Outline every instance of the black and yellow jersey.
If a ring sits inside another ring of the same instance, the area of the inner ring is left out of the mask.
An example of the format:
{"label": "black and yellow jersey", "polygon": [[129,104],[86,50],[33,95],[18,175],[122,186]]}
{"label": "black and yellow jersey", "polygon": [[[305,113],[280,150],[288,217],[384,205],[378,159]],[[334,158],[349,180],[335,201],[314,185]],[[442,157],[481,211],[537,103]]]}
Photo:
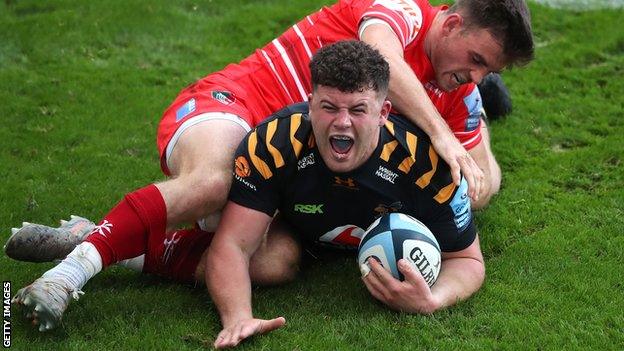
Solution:
{"label": "black and yellow jersey", "polygon": [[380,129],[380,141],[372,156],[358,169],[345,173],[334,173],[326,167],[317,149],[308,114],[307,102],[287,107],[273,115],[250,132],[239,145],[235,158],[234,180],[228,199],[242,206],[260,211],[272,217],[277,210],[304,241],[356,248],[365,229],[380,215],[390,211],[406,213],[420,220],[434,233],[443,251],[459,251],[469,246],[476,236],[465,179],[458,188],[453,184],[448,165],[438,157],[425,133],[401,117],[390,116],[385,126]]}

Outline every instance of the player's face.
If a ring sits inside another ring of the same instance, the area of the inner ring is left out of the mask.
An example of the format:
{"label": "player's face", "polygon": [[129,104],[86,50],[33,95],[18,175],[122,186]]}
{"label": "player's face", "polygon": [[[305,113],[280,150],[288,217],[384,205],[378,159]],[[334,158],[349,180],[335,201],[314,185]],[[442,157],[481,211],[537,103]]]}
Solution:
{"label": "player's face", "polygon": [[472,82],[478,84],[484,76],[491,72],[497,72],[504,68],[502,47],[487,29],[467,29],[461,25],[462,19],[457,15],[444,23],[441,36],[432,46],[430,57],[435,73],[437,84],[442,90],[451,91],[463,84]]}
{"label": "player's face", "polygon": [[346,93],[334,88],[318,86],[310,97],[310,116],[316,142],[320,154],[329,169],[335,172],[347,172],[355,169],[363,164],[372,154],[378,144],[380,127],[385,123],[391,107],[390,102],[381,97],[371,89],[359,92]]}

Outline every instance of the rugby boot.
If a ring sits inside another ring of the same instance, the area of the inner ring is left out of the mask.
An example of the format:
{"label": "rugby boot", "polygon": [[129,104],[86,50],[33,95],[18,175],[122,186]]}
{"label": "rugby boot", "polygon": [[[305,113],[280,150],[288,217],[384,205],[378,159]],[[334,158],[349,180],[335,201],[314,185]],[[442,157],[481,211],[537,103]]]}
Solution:
{"label": "rugby boot", "polygon": [[57,327],[60,323],[64,312],[67,308],[71,298],[78,300],[80,294],[84,293],[81,291],[72,290],[67,283],[62,277],[41,277],[26,287],[20,289],[13,298],[11,302],[20,306],[24,309],[26,318],[29,319],[34,326],[38,326],[39,331],[44,332]]}
{"label": "rugby boot", "polygon": [[69,221],[61,220],[61,226],[57,228],[53,228],[48,226],[24,222],[21,228],[12,228],[12,234],[5,245],[4,249],[7,256],[16,260],[30,262],[49,262],[65,258],[95,227],[95,224],[89,220],[81,217],[72,215]]}
{"label": "rugby boot", "polygon": [[490,73],[482,79],[478,86],[483,102],[483,106],[488,120],[495,120],[505,116],[512,112],[512,102],[510,93],[499,74],[495,73]]}

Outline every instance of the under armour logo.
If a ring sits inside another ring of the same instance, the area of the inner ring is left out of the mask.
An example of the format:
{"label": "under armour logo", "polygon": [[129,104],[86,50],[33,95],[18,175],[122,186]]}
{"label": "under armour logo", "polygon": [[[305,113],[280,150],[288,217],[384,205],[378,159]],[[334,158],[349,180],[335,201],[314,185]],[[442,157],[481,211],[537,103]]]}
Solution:
{"label": "under armour logo", "polygon": [[334,185],[341,186],[353,189],[356,189],[356,185],[354,180],[352,178],[342,179],[341,177],[335,176],[334,179]]}
{"label": "under armour logo", "polygon": [[113,223],[108,222],[108,220],[104,220],[101,224],[97,226],[92,230],[91,234],[98,233],[106,237],[106,233],[110,234],[113,227]]}

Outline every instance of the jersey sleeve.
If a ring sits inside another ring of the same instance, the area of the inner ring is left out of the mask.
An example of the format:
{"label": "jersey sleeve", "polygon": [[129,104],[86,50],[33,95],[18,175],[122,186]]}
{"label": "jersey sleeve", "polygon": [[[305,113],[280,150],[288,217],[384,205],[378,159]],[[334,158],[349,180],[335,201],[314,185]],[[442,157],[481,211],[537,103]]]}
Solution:
{"label": "jersey sleeve", "polygon": [[242,206],[263,212],[270,216],[273,216],[278,206],[279,198],[279,191],[276,180],[277,176],[276,171],[269,161],[269,153],[266,146],[258,136],[258,129],[255,129],[243,139],[235,153],[234,164],[233,179],[228,199]]}
{"label": "jersey sleeve", "polygon": [[451,252],[463,250],[472,244],[476,237],[477,232],[474,222],[469,198],[467,192],[467,181],[462,177],[459,188],[454,185],[450,171],[446,163],[440,160],[436,166],[435,173],[427,186],[423,189],[426,195],[420,194],[423,213],[422,221],[432,232],[436,237],[442,251]]}
{"label": "jersey sleeve", "polygon": [[457,89],[448,95],[448,100],[441,112],[443,117],[456,137],[467,151],[473,148],[482,141],[481,128],[483,109],[482,101],[478,87],[474,84],[467,84]]}
{"label": "jersey sleeve", "polygon": [[393,32],[395,32],[401,43],[404,49],[413,41],[416,39],[423,22],[423,16],[421,8],[412,0],[376,0],[361,16],[358,33],[360,38],[365,28],[373,24],[383,24],[389,26]]}

